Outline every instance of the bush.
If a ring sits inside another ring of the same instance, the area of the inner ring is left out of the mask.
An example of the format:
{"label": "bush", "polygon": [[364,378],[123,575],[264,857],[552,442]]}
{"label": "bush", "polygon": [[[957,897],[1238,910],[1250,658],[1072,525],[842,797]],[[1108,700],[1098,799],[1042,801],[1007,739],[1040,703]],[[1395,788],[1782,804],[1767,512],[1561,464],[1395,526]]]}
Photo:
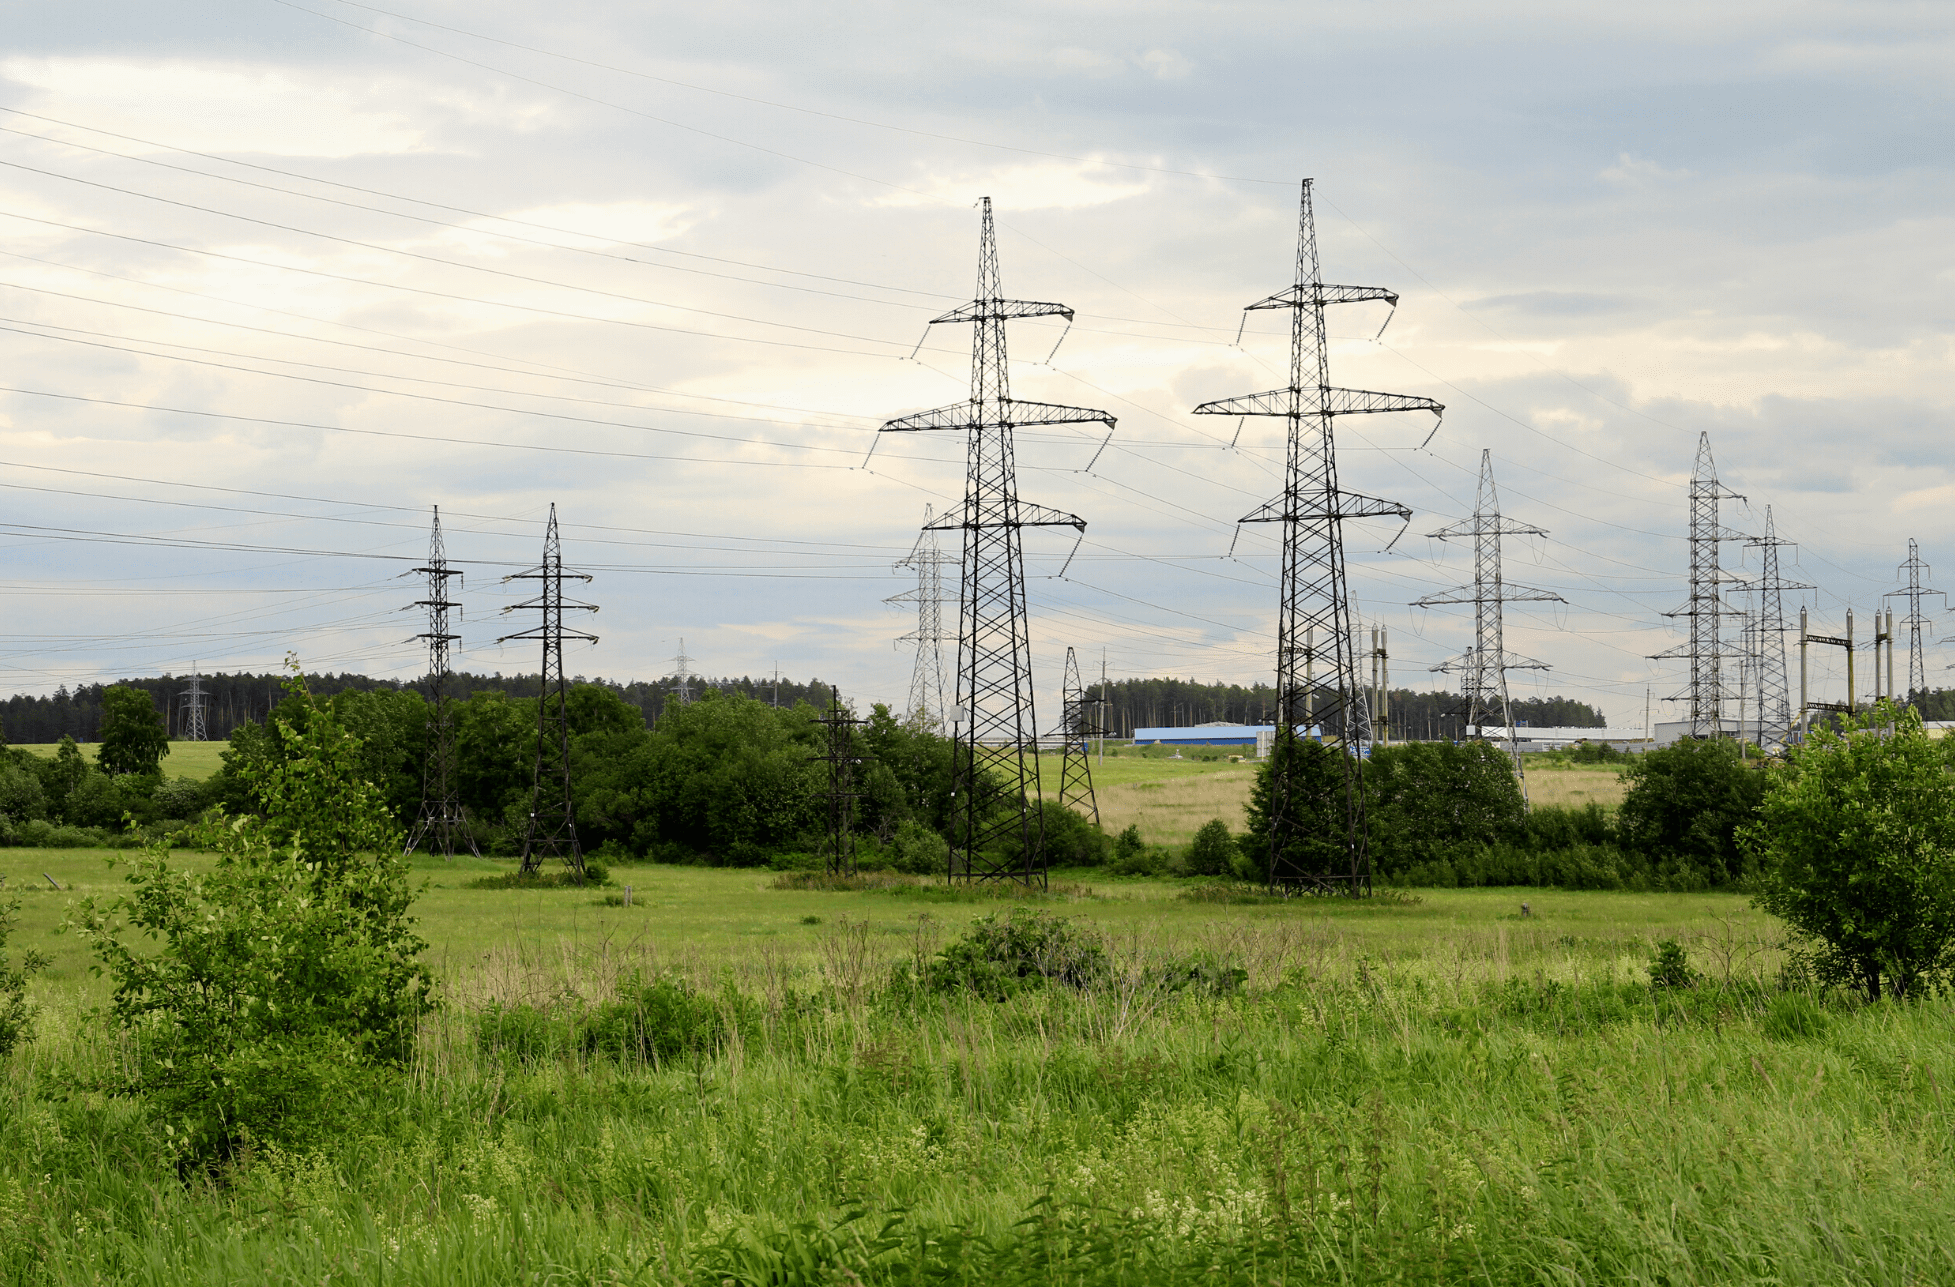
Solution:
{"label": "bush", "polygon": [[1197,833],[1188,851],[1185,866],[1188,874],[1200,876],[1219,876],[1232,874],[1234,860],[1242,851],[1222,819],[1216,818],[1204,824]]}
{"label": "bush", "polygon": [[1660,942],[1648,968],[1651,986],[1657,988],[1688,988],[1694,986],[1698,978],[1696,971],[1689,964],[1686,952],[1675,939]]}
{"label": "bush", "polygon": [[196,818],[212,801],[211,794],[203,784],[188,778],[178,777],[161,781],[151,798],[158,816],[164,819],[179,820]]}
{"label": "bush", "polygon": [[579,1047],[586,1053],[604,1053],[617,1058],[657,1065],[683,1059],[711,1057],[724,1045],[730,1028],[721,1005],[682,983],[660,977],[649,984],[632,983],[614,1000],[595,1007],[577,1022]]}
{"label": "bush", "polygon": [[1140,835],[1137,823],[1127,826],[1115,839],[1112,848],[1112,860],[1116,868],[1135,862],[1144,853],[1145,845]]}
{"label": "bush", "polygon": [[1094,822],[1054,800],[1045,800],[1039,805],[1046,865],[1058,867],[1097,866],[1107,862],[1110,840]]}
{"label": "bush", "polygon": [[19,967],[11,965],[6,954],[7,941],[15,927],[19,903],[16,899],[0,905],[0,1058],[4,1058],[30,1037],[34,1008],[24,998],[29,977],[51,964],[49,958],[32,951],[26,952]]}
{"label": "bush", "polygon": [[1040,910],[1013,909],[1001,919],[995,914],[978,918],[966,935],[943,949],[925,968],[924,983],[930,990],[942,993],[968,993],[994,1002],[1052,981],[1081,989],[1103,977],[1108,967],[1104,945],[1096,932]]}
{"label": "bush", "polygon": [[920,822],[906,819],[898,824],[887,851],[890,864],[895,871],[913,875],[942,875],[948,871],[950,846],[939,833]]}
{"label": "bush", "polygon": [[1786,922],[1801,940],[1807,967],[1821,984],[1852,984],[1874,1001],[1886,993],[1906,997],[1945,982],[1955,970],[1955,786],[1944,767],[1942,750],[1925,735],[1918,712],[1882,704],[1838,733],[1819,728],[1774,771],[1756,821],[1741,834],[1748,852],[1763,864],[1756,905]]}
{"label": "bush", "polygon": [[1746,873],[1736,834],[1739,827],[1752,820],[1765,791],[1765,773],[1740,760],[1737,747],[1728,740],[1685,740],[1638,756],[1622,774],[1630,787],[1617,815],[1617,836],[1623,847],[1637,851],[1654,864],[1667,860],[1694,868],[1711,888],[1731,883]]}
{"label": "bush", "polygon": [[287,688],[309,713],[303,732],[280,720],[285,759],[252,773],[266,816],[213,826],[221,859],[206,875],[171,867],[166,845],[150,846],[128,879],[134,890],[103,907],[85,898],[74,917],[116,986],[111,1013],[131,1044],[128,1090],[149,1100],[184,1163],[209,1165],[228,1158],[252,1141],[302,1148],[343,1127],[369,1082],[405,1065],[414,1050],[418,1020],[431,1009],[431,974],[415,959],[426,945],[412,932],[411,900],[400,835],[378,794],[358,775],[358,745],[309,695],[296,674]]}

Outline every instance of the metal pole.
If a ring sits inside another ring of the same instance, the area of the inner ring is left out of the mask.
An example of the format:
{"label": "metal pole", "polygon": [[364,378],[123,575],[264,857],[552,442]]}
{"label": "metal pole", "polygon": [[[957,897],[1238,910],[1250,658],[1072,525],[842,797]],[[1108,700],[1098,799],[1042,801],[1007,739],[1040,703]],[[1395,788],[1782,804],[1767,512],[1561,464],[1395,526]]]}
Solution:
{"label": "metal pole", "polygon": [[1856,712],[1857,695],[1855,685],[1855,665],[1853,652],[1854,620],[1852,609],[1848,607],[1846,613],[1846,627],[1845,631],[1847,660],[1847,704],[1849,717]]}
{"label": "metal pole", "polygon": [[1389,655],[1388,640],[1388,628],[1380,626],[1379,630],[1380,640],[1380,741],[1387,746],[1391,745],[1390,730]]}
{"label": "metal pole", "polygon": [[1895,626],[1893,610],[1889,608],[1886,612],[1887,695],[1890,703],[1898,704],[1897,700],[1894,668],[1895,636]]}
{"label": "metal pole", "polygon": [[1808,611],[1803,605],[1800,610],[1799,665],[1800,683],[1800,701],[1798,721],[1799,736],[1802,744],[1809,730],[1807,661],[1808,647]]}

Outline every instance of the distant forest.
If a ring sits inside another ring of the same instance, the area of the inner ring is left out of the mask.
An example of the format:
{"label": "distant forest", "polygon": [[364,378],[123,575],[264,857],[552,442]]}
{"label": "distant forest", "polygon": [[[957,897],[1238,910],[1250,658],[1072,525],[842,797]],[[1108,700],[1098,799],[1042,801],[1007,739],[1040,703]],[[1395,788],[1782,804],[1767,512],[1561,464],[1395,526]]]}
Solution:
{"label": "distant forest", "polygon": [[[97,739],[102,719],[103,683],[68,689],[64,686],[51,696],[13,696],[0,705],[0,734],[12,744],[54,743],[64,735],[86,743]],[[242,722],[259,722],[283,697],[283,673],[204,675],[207,738],[224,741]],[[830,688],[817,679],[806,682],[744,678],[690,678],[693,695],[710,687],[792,707],[796,701],[826,702]],[[115,681],[148,692],[165,716],[170,737],[180,739],[188,712],[182,696],[189,688],[189,677],[166,676]],[[604,685],[643,713],[648,724],[655,722],[667,699],[677,693],[677,677],[625,683],[579,676],[574,682]],[[506,676],[455,673],[448,693],[461,701],[476,691],[502,691],[513,698],[536,697],[540,680],[536,673]],[[307,685],[316,696],[329,697],[341,692],[407,689],[426,691],[422,682],[404,684],[353,674],[306,674]]]}
{"label": "distant forest", "polygon": [[[1260,683],[1252,686],[1198,683],[1192,680],[1147,679],[1109,682],[1106,689],[1108,734],[1117,737],[1131,737],[1134,728],[1184,726],[1212,722],[1263,724],[1271,721],[1274,686]],[[1459,696],[1454,693],[1393,689],[1390,694],[1391,736],[1422,740],[1460,736]],[[1605,728],[1604,716],[1589,704],[1560,697],[1515,699],[1512,704],[1515,719],[1530,726]],[[1090,685],[1085,696],[1091,701],[1100,695],[1099,684]]]}

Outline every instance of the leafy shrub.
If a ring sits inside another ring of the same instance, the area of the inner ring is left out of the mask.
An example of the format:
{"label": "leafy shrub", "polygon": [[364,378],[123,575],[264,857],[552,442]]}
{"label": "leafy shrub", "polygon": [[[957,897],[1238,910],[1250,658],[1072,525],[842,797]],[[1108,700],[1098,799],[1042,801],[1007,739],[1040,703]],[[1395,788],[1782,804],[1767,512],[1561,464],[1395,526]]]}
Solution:
{"label": "leafy shrub", "polygon": [[1669,859],[1696,869],[1711,888],[1727,884],[1746,874],[1736,832],[1753,817],[1766,789],[1765,773],[1740,760],[1738,749],[1729,740],[1686,740],[1636,756],[1622,776],[1630,786],[1617,814],[1617,839],[1626,848],[1636,850],[1653,862]]}
{"label": "leafy shrub", "polygon": [[426,944],[412,932],[411,900],[399,833],[378,794],[358,774],[358,743],[312,701],[296,674],[287,688],[309,713],[303,732],[281,719],[276,730],[287,755],[251,776],[267,816],[215,826],[221,860],[205,875],[171,867],[166,845],[150,846],[127,879],[134,890],[103,907],[86,898],[75,917],[116,986],[110,1013],[129,1038],[133,1059],[127,1089],[149,1099],[184,1163],[211,1164],[255,1140],[302,1148],[344,1124],[368,1082],[404,1065],[412,1054],[418,1021],[430,1008],[431,975],[416,959]]}
{"label": "leafy shrub", "polygon": [[890,864],[895,871],[915,875],[938,875],[948,871],[949,845],[939,833],[916,820],[906,819],[898,824],[887,850]]}
{"label": "leafy shrub", "polygon": [[1140,835],[1137,824],[1132,824],[1119,833],[1113,844],[1112,860],[1116,866],[1133,862],[1145,851],[1145,845]]}
{"label": "leafy shrub", "polygon": [[517,1063],[537,1064],[576,1047],[578,1043],[575,1025],[569,1018],[557,1016],[548,1010],[525,1003],[505,1006],[499,1003],[492,1003],[476,1016],[476,1045],[483,1053]]}
{"label": "leafy shrub", "polygon": [[4,1058],[30,1036],[34,1009],[24,998],[29,977],[45,968],[52,962],[43,955],[32,951],[26,952],[18,968],[11,965],[5,951],[8,939],[15,927],[19,903],[16,899],[0,905],[0,1058]]}
{"label": "leafy shrub", "polygon": [[195,818],[212,801],[210,793],[202,783],[183,777],[164,779],[157,786],[151,798],[158,816],[164,819],[178,820]]}
{"label": "leafy shrub", "polygon": [[1235,858],[1242,851],[1231,834],[1225,821],[1217,817],[1204,824],[1197,832],[1187,854],[1185,866],[1188,874],[1202,876],[1218,876],[1231,874]]}
{"label": "leafy shrub", "polygon": [[941,993],[967,993],[989,1000],[1003,1000],[1019,991],[1055,982],[1081,989],[1103,977],[1107,967],[1106,950],[1098,934],[1065,918],[1054,918],[1044,911],[1014,908],[1002,918],[995,914],[978,918],[964,936],[945,947],[925,968],[924,983],[930,990]]}
{"label": "leafy shrub", "polygon": [[476,889],[525,889],[571,887],[601,887],[610,883],[610,871],[603,863],[586,858],[582,881],[568,868],[556,870],[525,873],[520,870],[475,878],[467,883],[466,887]]}
{"label": "leafy shrub", "polygon": [[0,814],[21,822],[45,818],[47,810],[47,798],[39,776],[32,767],[18,763],[10,755],[0,756]]}
{"label": "leafy shrub", "polygon": [[1809,969],[1820,983],[1853,985],[1874,1001],[1886,993],[1904,997],[1945,982],[1955,971],[1955,786],[1943,765],[1944,752],[1925,734],[1919,713],[1883,703],[1838,733],[1819,729],[1774,771],[1756,823],[1745,828],[1742,837],[1748,852],[1763,863],[1756,905],[1786,922],[1801,940]]}
{"label": "leafy shrub", "polygon": [[1110,845],[1109,839],[1095,823],[1055,800],[1045,800],[1040,805],[1046,863],[1056,867],[1097,866],[1106,862]]}
{"label": "leafy shrub", "polygon": [[623,990],[618,998],[592,1008],[577,1023],[578,1044],[585,1053],[604,1053],[620,1059],[656,1064],[715,1054],[725,1044],[730,1028],[726,1013],[716,1000],[672,979],[658,978],[648,984],[636,983]]}
{"label": "leafy shrub", "polygon": [[1648,968],[1651,986],[1658,988],[1693,988],[1699,977],[1689,963],[1686,951],[1675,939],[1660,942]]}

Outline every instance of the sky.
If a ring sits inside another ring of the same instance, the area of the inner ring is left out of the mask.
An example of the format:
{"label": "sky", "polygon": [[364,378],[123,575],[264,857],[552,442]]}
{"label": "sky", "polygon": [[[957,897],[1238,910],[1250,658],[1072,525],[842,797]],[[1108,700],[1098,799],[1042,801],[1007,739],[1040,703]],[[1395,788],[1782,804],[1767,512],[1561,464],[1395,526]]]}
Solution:
{"label": "sky", "polygon": [[[1688,483],[1700,433],[1710,433],[1731,532],[1757,536],[1770,509],[1819,633],[1871,615],[1915,541],[1955,588],[1955,78],[1955,9],[1911,3],[1481,3],[519,4],[498,0],[78,0],[6,6],[0,109],[0,692],[39,692],[126,676],[304,666],[411,680],[426,669],[417,578],[437,504],[462,582],[458,669],[534,672],[521,603],[552,504],[598,641],[566,650],[573,675],[658,679],[683,649],[697,674],[819,676],[858,703],[906,700],[913,659],[906,557],[926,513],[962,493],[961,441],[875,432],[884,420],[965,397],[969,328],[927,324],[974,291],[980,198],[994,199],[1005,293],[1073,307],[1077,319],[1012,325],[1013,392],[1113,412],[1115,431],[1026,430],[1017,444],[1021,497],[1084,517],[1087,533],[1028,536],[1027,587],[1041,723],[1054,724],[1065,648],[1092,674],[1267,683],[1273,668],[1277,552],[1271,528],[1234,522],[1281,490],[1282,424],[1191,416],[1198,403],[1284,383],[1285,317],[1241,308],[1292,282],[1299,179],[1313,177],[1324,277],[1401,296],[1331,313],[1333,384],[1436,398],[1445,417],[1346,417],[1337,428],[1343,485],[1411,506],[1414,520],[1351,526],[1349,585],[1363,623],[1387,628],[1393,686],[1451,686],[1434,668],[1471,642],[1471,609],[1410,606],[1473,577],[1471,548],[1427,536],[1471,513],[1482,450],[1490,451],[1504,514],[1547,535],[1507,540],[1505,579],[1563,597],[1507,609],[1506,646],[1548,668],[1514,672],[1513,694],[1588,700],[1621,728],[1677,716],[1682,664],[1648,658],[1683,641]],[[1928,686],[1946,683],[1945,600],[1922,600]],[[1837,650],[1815,649],[1813,696],[1844,696]],[[1736,576],[1758,571],[1758,553],[1730,540],[1721,557]]]}

